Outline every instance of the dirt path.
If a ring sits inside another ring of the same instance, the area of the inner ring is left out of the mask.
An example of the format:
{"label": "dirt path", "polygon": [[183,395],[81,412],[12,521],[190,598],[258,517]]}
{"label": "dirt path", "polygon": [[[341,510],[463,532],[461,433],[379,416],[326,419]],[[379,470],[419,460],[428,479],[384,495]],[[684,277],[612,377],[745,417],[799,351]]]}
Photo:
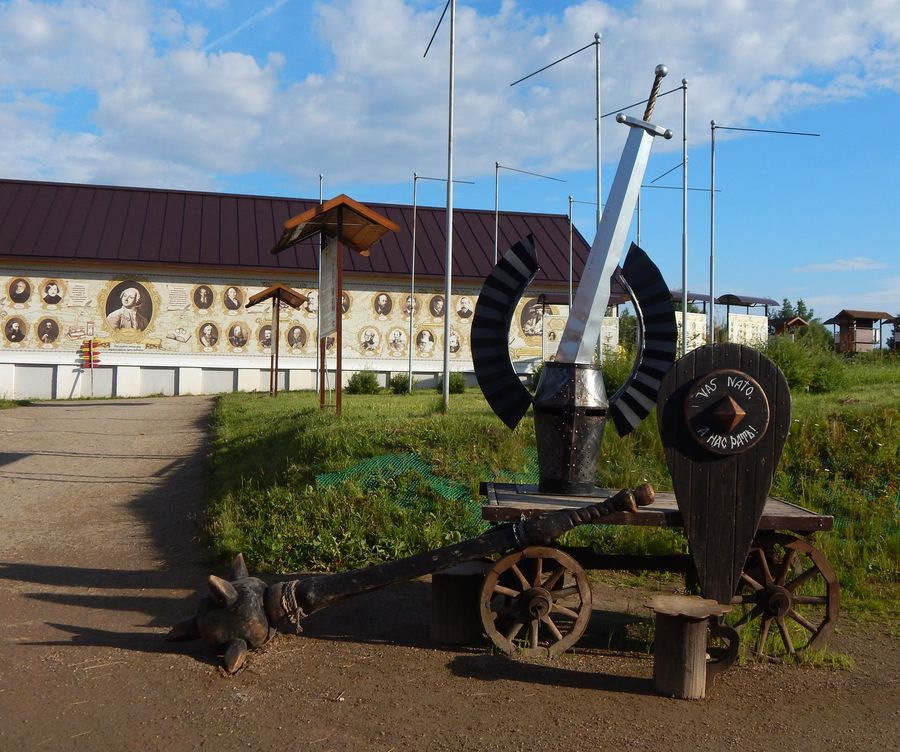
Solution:
{"label": "dirt path", "polygon": [[871,750],[894,749],[900,731],[897,640],[882,628],[841,622],[832,645],[855,659],[853,671],[738,666],[719,679],[704,702],[683,702],[655,696],[650,689],[651,658],[608,650],[609,625],[626,623],[645,595],[596,585],[594,621],[575,652],[551,663],[526,663],[492,655],[485,647],[451,650],[435,647],[428,638],[429,584],[421,580],[348,601],[311,616],[301,637],[282,635],[253,656],[241,674],[226,678],[200,643],[170,644],[161,639],[172,624],[191,613],[207,569],[197,538],[206,426],[211,403],[206,397],[41,404],[0,413],[0,750],[174,750],[178,749],[437,750]]}

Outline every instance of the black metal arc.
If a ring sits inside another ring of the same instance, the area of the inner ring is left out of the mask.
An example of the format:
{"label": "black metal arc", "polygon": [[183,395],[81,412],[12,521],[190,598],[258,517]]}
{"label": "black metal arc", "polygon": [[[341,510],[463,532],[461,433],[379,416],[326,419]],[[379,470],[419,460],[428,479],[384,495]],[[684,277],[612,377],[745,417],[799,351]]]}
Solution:
{"label": "black metal arc", "polygon": [[624,436],[635,428],[655,407],[662,381],[675,361],[677,352],[677,327],[671,293],[658,268],[641,248],[632,243],[621,271],[622,281],[630,293],[641,329],[641,337],[634,367],[628,379],[610,400],[609,413],[620,436]]}
{"label": "black metal arc", "polygon": [[539,270],[533,236],[529,235],[526,239],[517,243],[503,255],[487,278],[478,297],[472,321],[471,348],[475,374],[487,402],[498,417],[510,428],[515,428],[530,406],[532,398],[530,393],[521,382],[510,360],[508,336],[515,308],[524,291]]}

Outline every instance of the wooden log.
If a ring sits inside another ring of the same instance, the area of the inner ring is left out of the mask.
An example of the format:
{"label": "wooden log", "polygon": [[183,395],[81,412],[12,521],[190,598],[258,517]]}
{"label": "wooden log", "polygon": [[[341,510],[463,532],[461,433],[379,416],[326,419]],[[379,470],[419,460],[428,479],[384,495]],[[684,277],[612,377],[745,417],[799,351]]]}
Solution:
{"label": "wooden log", "polygon": [[492,564],[484,562],[475,561],[464,563],[432,574],[431,638],[437,642],[445,644],[473,644],[481,641],[483,632],[478,605],[481,587],[485,576]]}
{"label": "wooden log", "polygon": [[707,678],[707,630],[710,618],[719,616],[729,611],[730,607],[711,600],[692,596],[658,596],[646,605],[655,611],[653,687],[660,694],[681,699],[700,699],[705,697]]}

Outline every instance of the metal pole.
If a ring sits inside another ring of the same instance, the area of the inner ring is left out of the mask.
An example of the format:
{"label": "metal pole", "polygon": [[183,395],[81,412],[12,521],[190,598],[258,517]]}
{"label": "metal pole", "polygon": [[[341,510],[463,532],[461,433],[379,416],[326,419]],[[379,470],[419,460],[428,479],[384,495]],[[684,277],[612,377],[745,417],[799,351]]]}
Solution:
{"label": "metal pole", "polygon": [[[324,350],[319,346],[321,317],[321,309],[320,302],[318,300],[316,310],[316,332],[315,347],[317,355],[316,372],[316,387],[318,391],[320,385],[319,381],[321,377],[324,381]],[[317,287],[316,286],[317,296],[320,296],[321,286],[321,269],[322,237],[319,233],[318,254]],[[318,175],[319,183],[319,204],[322,205],[323,201],[323,173]]]}
{"label": "metal pole", "polygon": [[599,227],[602,211],[602,188],[601,165],[601,101],[600,58],[601,35],[595,32],[595,60],[596,82],[596,188],[597,198],[596,221],[597,226]]}
{"label": "metal pole", "polygon": [[715,224],[715,134],[716,124],[715,120],[710,120],[711,136],[711,153],[710,157],[711,173],[710,208],[710,251],[709,264],[710,286],[710,308],[708,326],[708,344],[714,344],[714,317],[715,295],[714,275],[715,269],[715,236],[714,232]]}
{"label": "metal pole", "polygon": [[687,90],[688,80],[683,78],[682,82],[683,92],[683,121],[682,128],[683,136],[682,151],[683,155],[682,164],[682,304],[682,356],[687,355],[688,337],[687,316],[688,312],[687,287],[688,242],[687,235],[688,209],[688,153],[687,130]]}
{"label": "metal pole", "polygon": [[448,137],[446,210],[445,292],[443,374],[443,408],[445,412],[449,410],[450,314],[452,282],[452,243],[453,221],[453,126],[455,70],[455,22],[456,0],[450,0],[450,42],[449,46]]}
{"label": "metal pole", "polygon": [[636,243],[639,247],[641,243],[641,197],[640,186],[637,193],[636,212]]}
{"label": "metal pole", "polygon": [[498,240],[499,218],[499,175],[500,163],[495,160],[495,201],[494,234],[493,261],[495,266],[498,259]]}
{"label": "metal pole", "polygon": [[569,290],[568,305],[571,310],[573,298],[573,196],[568,195],[568,218],[569,222],[568,235],[568,272]]}
{"label": "metal pole", "polygon": [[[417,185],[418,175],[414,171],[413,182],[413,217],[412,240],[411,265],[411,296],[414,296],[415,280],[416,242],[417,218]],[[412,394],[413,384],[413,374],[412,370],[413,352],[414,321],[415,309],[413,297],[413,308],[411,312],[409,324],[408,349],[408,392]]]}

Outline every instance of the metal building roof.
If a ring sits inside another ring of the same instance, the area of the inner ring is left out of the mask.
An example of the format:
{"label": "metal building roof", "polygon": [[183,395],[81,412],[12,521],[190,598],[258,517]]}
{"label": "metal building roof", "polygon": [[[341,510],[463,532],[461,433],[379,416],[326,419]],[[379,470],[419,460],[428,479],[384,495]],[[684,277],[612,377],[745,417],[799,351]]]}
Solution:
{"label": "metal building roof", "polygon": [[[317,206],[317,200],[0,179],[0,257],[8,260],[74,264],[90,262],[125,265],[201,266],[250,271],[315,271],[317,241],[309,239],[274,256],[270,251],[280,238],[285,220]],[[502,252],[530,233],[535,237],[541,268],[535,283],[554,286],[568,284],[568,219],[565,215],[500,212],[498,249]],[[493,267],[493,211],[454,208],[453,282],[481,283]],[[372,246],[370,257],[349,254],[345,275],[409,276],[413,210],[410,205],[366,203],[369,207],[398,225],[401,231],[388,234]],[[445,210],[439,207],[417,207],[416,277],[444,278]],[[577,284],[590,247],[577,229],[573,229],[573,275]]]}
{"label": "metal building roof", "polygon": [[735,294],[724,294],[716,298],[716,303],[724,305],[735,305],[749,307],[760,305],[767,306],[772,306],[779,305],[777,301],[771,298],[750,296]]}

